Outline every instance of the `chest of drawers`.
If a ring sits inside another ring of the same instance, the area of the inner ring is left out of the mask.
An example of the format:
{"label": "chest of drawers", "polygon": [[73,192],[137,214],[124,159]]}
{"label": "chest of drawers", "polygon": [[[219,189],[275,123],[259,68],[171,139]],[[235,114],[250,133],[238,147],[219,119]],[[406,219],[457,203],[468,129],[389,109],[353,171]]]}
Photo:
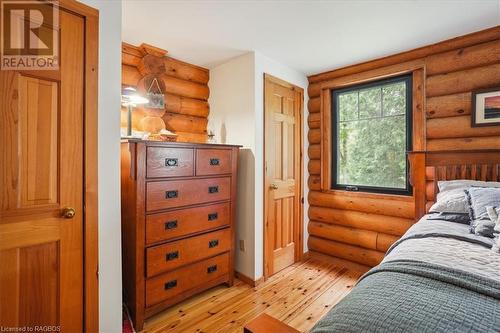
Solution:
{"label": "chest of drawers", "polygon": [[235,216],[238,146],[155,142],[151,141],[129,140],[121,143],[121,183],[123,275],[124,298],[132,317],[136,330],[142,330],[145,319],[197,293],[222,283],[233,285],[234,220]]}

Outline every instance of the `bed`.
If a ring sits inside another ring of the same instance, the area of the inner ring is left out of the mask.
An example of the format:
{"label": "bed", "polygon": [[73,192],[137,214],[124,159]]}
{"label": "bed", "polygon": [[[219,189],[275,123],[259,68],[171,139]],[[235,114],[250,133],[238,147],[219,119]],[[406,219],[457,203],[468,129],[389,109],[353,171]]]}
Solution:
{"label": "bed", "polygon": [[500,252],[491,250],[497,239],[472,233],[470,224],[451,222],[439,215],[427,213],[435,201],[439,182],[461,179],[500,182],[500,150],[483,151],[443,152],[411,152],[409,156],[415,200],[415,213],[419,222],[410,228],[387,252],[383,262],[362,276],[352,291],[315,325],[311,332],[315,333],[332,332],[500,332]]}

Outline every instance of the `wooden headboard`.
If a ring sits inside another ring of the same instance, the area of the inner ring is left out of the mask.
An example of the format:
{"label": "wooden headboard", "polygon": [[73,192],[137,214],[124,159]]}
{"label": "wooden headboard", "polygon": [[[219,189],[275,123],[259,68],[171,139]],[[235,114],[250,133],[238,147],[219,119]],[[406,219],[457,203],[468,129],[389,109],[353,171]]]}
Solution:
{"label": "wooden headboard", "polygon": [[419,151],[409,152],[408,155],[410,166],[410,183],[412,184],[415,198],[415,219],[419,219],[428,212],[429,208],[434,202],[438,191],[437,182],[444,180],[467,179],[471,180],[494,181],[500,181],[500,149],[492,150],[447,151]]}

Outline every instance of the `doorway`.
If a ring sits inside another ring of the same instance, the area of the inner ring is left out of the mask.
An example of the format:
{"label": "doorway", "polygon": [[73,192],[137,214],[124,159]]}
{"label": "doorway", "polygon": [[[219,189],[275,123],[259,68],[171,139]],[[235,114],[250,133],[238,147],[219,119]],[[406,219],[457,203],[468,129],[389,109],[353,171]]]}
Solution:
{"label": "doorway", "polygon": [[276,273],[302,259],[303,245],[303,172],[302,150],[303,144],[303,89],[265,73],[264,78],[264,218],[264,277],[266,278]]}

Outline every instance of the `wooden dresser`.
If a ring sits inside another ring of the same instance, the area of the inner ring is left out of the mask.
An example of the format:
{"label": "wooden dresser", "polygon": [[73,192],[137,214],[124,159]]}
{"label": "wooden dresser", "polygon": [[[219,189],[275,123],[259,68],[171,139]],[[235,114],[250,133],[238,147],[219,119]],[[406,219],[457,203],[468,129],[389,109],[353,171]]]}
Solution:
{"label": "wooden dresser", "polygon": [[238,147],[227,145],[197,144],[129,140],[121,143],[121,182],[123,275],[124,297],[131,314],[136,330],[141,330],[145,319],[160,311],[197,293],[222,283],[233,285],[234,221],[235,217]]}

